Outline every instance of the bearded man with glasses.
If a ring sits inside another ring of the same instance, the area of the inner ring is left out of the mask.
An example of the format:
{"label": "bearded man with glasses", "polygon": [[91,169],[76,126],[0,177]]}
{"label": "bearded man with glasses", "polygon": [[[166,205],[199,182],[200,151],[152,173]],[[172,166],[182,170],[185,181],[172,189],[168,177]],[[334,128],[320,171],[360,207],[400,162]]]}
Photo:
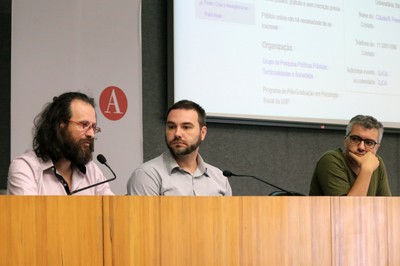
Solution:
{"label": "bearded man with glasses", "polygon": [[311,182],[309,196],[391,196],[388,180],[386,168],[382,159],[377,153],[382,139],[384,130],[383,125],[371,116],[357,115],[351,119],[346,129],[346,135],[344,141],[344,150],[339,149],[327,151],[320,159],[315,168]]}
{"label": "bearded man with glasses", "polygon": [[[80,92],[67,92],[53,99],[34,120],[34,129],[33,148],[18,156],[10,163],[7,188],[7,194],[20,195],[71,195],[80,189],[106,180],[101,170],[92,160],[92,154],[94,150],[94,136],[101,131],[97,124],[94,99]],[[114,195],[107,182],[76,193],[76,195]]]}

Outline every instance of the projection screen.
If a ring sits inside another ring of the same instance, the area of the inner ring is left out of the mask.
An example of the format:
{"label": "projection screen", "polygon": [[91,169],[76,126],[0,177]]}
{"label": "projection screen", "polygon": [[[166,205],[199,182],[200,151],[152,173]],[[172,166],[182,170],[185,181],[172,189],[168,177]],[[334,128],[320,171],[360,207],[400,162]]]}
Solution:
{"label": "projection screen", "polygon": [[169,3],[171,57],[170,61],[171,79],[169,90],[173,95],[170,101],[189,99],[197,102],[204,107],[210,119],[233,122],[237,121],[253,123],[262,122],[316,127],[343,126],[356,114],[369,114],[383,122],[385,128],[400,129],[400,114],[398,106],[400,102],[400,55],[400,1],[357,0],[335,1],[247,0],[237,1],[221,0],[176,0]]}

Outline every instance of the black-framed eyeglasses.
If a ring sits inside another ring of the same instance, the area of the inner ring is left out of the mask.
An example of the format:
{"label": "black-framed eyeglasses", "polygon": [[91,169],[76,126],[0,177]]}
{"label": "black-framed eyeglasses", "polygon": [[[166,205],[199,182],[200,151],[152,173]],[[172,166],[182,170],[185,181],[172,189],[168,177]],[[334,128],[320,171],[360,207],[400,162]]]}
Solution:
{"label": "black-framed eyeglasses", "polygon": [[363,140],[365,146],[370,149],[374,148],[376,144],[380,144],[375,141],[370,139],[364,139],[357,135],[352,135],[348,136],[349,139],[351,144],[359,145]]}
{"label": "black-framed eyeglasses", "polygon": [[98,128],[96,124],[91,124],[87,121],[77,122],[78,121],[69,120],[67,121],[72,122],[77,125],[81,126],[82,130],[83,131],[87,132],[88,130],[93,129],[94,133],[96,134],[101,132],[101,128],[99,126]]}

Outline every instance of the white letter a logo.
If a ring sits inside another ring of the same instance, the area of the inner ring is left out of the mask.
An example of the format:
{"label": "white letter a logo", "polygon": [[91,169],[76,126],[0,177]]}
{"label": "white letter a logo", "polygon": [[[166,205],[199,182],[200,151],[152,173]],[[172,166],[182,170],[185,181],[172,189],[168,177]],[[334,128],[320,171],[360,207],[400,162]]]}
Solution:
{"label": "white letter a logo", "polygon": [[114,106],[115,110],[115,114],[122,114],[122,111],[121,113],[120,109],[116,95],[114,89],[112,89],[112,90],[105,113],[111,113],[110,108],[112,106]]}

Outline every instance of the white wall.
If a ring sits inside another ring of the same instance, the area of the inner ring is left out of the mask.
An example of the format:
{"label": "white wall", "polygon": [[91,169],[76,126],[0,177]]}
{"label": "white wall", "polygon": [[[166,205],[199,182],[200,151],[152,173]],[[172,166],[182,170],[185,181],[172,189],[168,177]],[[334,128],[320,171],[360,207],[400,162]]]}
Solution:
{"label": "white wall", "polygon": [[[109,86],[115,86],[121,89],[127,97],[128,105],[126,112],[120,120],[109,120],[97,106],[98,125],[103,129],[95,143],[95,156],[102,152],[117,175],[117,179],[110,184],[115,194],[125,194],[127,180],[134,168],[142,162],[143,155],[142,140],[141,76],[140,0],[34,0],[14,0],[12,6],[12,50],[11,83],[11,158],[32,147],[32,135],[33,119],[41,110],[44,104],[51,101],[53,97],[67,91],[81,91],[95,98],[97,105],[102,91]],[[113,177],[108,168],[100,166],[107,177]]]}

